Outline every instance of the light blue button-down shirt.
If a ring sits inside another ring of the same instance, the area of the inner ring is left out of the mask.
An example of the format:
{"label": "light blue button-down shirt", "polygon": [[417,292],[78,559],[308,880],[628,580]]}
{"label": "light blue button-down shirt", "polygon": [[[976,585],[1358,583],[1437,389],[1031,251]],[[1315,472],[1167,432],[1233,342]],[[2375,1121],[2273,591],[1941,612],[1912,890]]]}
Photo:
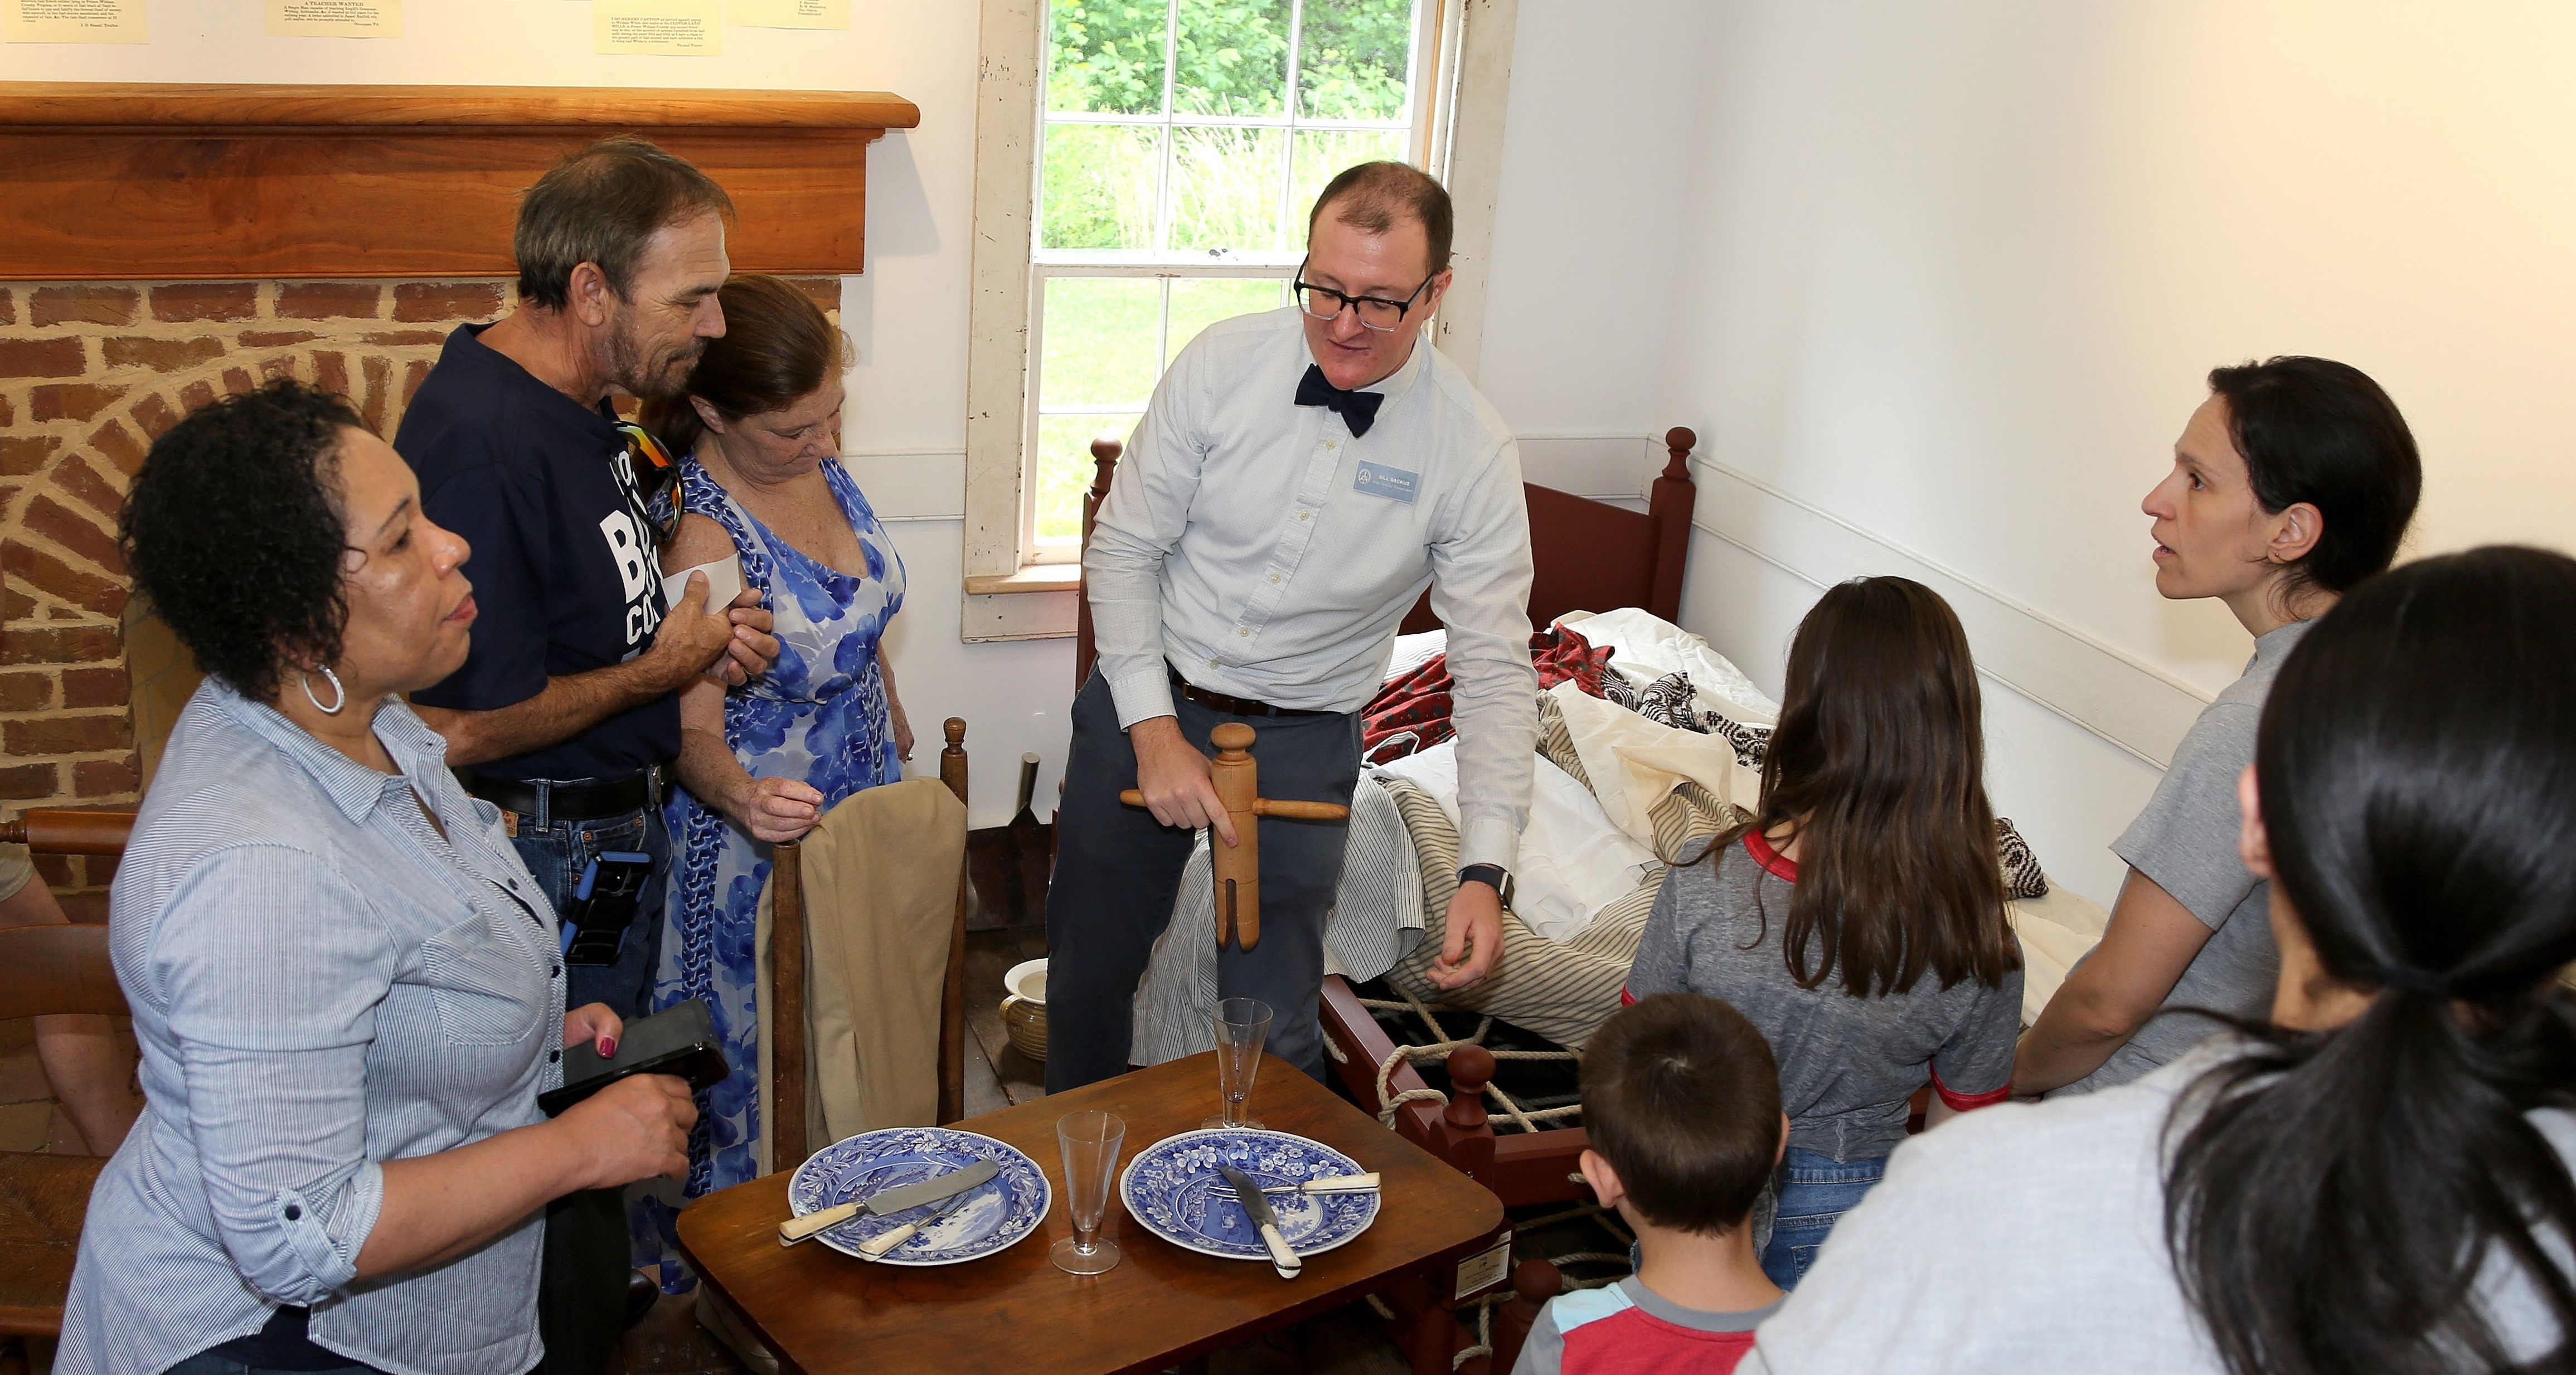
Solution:
{"label": "light blue button-down shirt", "polygon": [[1423,339],[1393,375],[1366,389],[1385,397],[1366,435],[1354,437],[1338,413],[1293,403],[1299,381],[1312,362],[1298,308],[1288,307],[1209,326],[1170,365],[1120,462],[1084,559],[1099,663],[1123,728],[1174,711],[1166,662],[1206,689],[1294,708],[1356,712],[1379,690],[1396,628],[1426,587],[1447,632],[1457,734],[1462,863],[1513,864],[1530,801],[1537,720],[1527,612],[1533,565],[1516,445],[1506,425],[1460,370]]}
{"label": "light blue button-down shirt", "polygon": [[[444,766],[447,743],[398,700],[381,707],[373,727],[402,773],[386,776],[342,756],[270,709],[208,679],[181,714],[112,886],[111,950],[139,1042],[146,1111],[102,1175],[90,1202],[55,1369],[65,1375],[150,1373],[262,1327],[278,1304],[308,1305],[314,1343],[398,1375],[516,1375],[541,1356],[535,1311],[544,1225],[541,1211],[471,1253],[426,1269],[358,1284],[354,1266],[383,1204],[383,1161],[433,1154],[543,1119],[535,1095],[559,1083],[563,989],[555,915],[502,832],[498,810],[467,795]],[[445,839],[424,820],[414,792],[438,815]]]}

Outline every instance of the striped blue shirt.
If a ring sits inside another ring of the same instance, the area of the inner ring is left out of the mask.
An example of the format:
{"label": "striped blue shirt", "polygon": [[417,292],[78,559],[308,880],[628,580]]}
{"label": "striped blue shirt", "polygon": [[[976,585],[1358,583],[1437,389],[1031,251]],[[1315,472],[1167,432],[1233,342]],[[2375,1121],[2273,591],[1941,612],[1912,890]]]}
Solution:
{"label": "striped blue shirt", "polygon": [[[54,1369],[62,1374],[153,1372],[262,1327],[278,1304],[308,1305],[314,1343],[397,1375],[516,1375],[541,1356],[535,1311],[544,1223],[540,1212],[470,1253],[429,1268],[358,1284],[354,1265],[383,1204],[383,1161],[429,1155],[541,1120],[535,1095],[559,1083],[563,990],[554,913],[504,835],[496,808],[468,796],[444,767],[447,743],[398,700],[380,708],[373,727],[402,773],[383,775],[338,753],[275,712],[208,679],[181,715],[112,886],[111,950],[139,1043],[146,1112],[103,1173],[90,1203]],[[414,795],[435,811],[447,836],[429,826]]]}

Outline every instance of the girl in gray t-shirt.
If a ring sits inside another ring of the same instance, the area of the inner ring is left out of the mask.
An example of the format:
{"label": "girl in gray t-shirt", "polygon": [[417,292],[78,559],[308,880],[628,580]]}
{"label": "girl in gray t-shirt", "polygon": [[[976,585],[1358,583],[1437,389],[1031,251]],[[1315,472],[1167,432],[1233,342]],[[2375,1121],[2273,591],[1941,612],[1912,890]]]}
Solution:
{"label": "girl in gray t-shirt", "polygon": [[1953,1109],[1982,1107],[2006,1096],[2022,992],[2019,950],[2005,917],[1994,820],[1982,786],[1981,698],[1964,634],[1949,606],[1926,586],[1900,578],[1867,578],[1831,588],[1803,620],[1791,649],[1782,712],[1766,749],[1759,816],[1676,866],[1661,889],[1626,983],[1630,999],[1684,989],[1727,1001],[1761,1029],[1776,1056],[1790,1133],[1778,1180],[1778,1216],[1761,1262],[1775,1284],[1792,1289],[1837,1219],[1876,1183],[1906,1131],[1910,1096],[1930,1082]]}
{"label": "girl in gray t-shirt", "polygon": [[2153,523],[2157,588],[2167,599],[2220,599],[2256,640],[2246,672],[2207,708],[2181,742],[2149,804],[2112,848],[2131,866],[2099,945],[2072,972],[2021,1043],[2013,1086],[2018,1094],[2089,1091],[2129,1082],[2186,1052],[2221,1024],[2187,1009],[2257,1018],[2270,1006],[2279,962],[2266,919],[2267,887],[2244,867],[2237,851],[2237,780],[2253,760],[2256,726],[2274,675],[2309,625],[2355,583],[2388,567],[2416,505],[2421,470],[2412,437],[2387,394],[2358,370],[2323,359],[2284,357],[2210,373],[2211,396],[2194,413],[2175,447],[2174,468],[2143,502]]}

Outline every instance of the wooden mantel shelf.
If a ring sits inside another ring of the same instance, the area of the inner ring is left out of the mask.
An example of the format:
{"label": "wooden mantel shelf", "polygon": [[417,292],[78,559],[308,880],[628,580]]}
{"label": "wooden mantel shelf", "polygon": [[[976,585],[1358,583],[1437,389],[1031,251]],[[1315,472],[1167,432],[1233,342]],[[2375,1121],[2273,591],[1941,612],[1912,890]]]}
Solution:
{"label": "wooden mantel shelf", "polygon": [[0,83],[0,128],[205,129],[380,130],[387,127],[521,128],[626,126],[638,128],[878,129],[918,127],[919,110],[912,102],[884,92],[854,92],[446,86],[246,85],[100,83]]}
{"label": "wooden mantel shelf", "polygon": [[510,232],[519,194],[560,157],[610,133],[637,132],[696,162],[731,193],[739,213],[727,243],[737,270],[809,274],[856,274],[863,264],[866,147],[888,129],[917,127],[919,108],[891,93],[500,87],[0,83],[0,280],[125,280],[282,277],[462,277],[511,275]]}

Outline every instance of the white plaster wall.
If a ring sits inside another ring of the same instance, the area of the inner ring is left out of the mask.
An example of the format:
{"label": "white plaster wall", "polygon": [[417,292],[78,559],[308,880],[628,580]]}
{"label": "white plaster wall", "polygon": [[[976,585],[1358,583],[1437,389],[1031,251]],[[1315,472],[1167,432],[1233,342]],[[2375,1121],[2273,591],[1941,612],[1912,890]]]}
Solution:
{"label": "white plaster wall", "polygon": [[[2555,399],[2576,365],[2576,177],[2576,10],[2530,0],[2432,8],[2389,0],[1953,0],[1727,0],[1701,5],[1522,0],[1484,382],[1505,415],[1526,430],[1650,434],[1677,422],[1699,429],[1704,455],[2208,693],[2239,672],[2250,642],[2221,608],[2157,599],[2138,500],[2169,464],[2170,445],[2215,364],[2288,351],[2342,358],[2379,377],[2409,416],[2426,454],[2427,491],[2413,554],[2509,539],[2576,548],[2576,414]],[[2103,901],[2120,871],[2105,849],[2154,786],[2153,767],[1990,680],[1990,789],[2059,876]],[[1771,690],[1813,584],[1704,533],[1695,537],[1683,618]],[[1571,331],[1536,308],[1551,284],[1615,271],[1646,275],[1612,327]],[[1639,219],[1677,224],[1669,249]]]}
{"label": "white plaster wall", "polygon": [[2248,641],[2220,607],[2156,599],[2139,497],[2158,478],[2211,365],[2286,351],[2335,356],[2377,376],[2407,412],[2427,456],[2418,553],[2501,539],[2576,544],[2576,417],[2554,399],[2575,362],[2576,270],[2565,247],[2576,234],[2576,11],[2546,2],[2431,7],[2380,0],[2163,0],[2087,5],[2008,0],[1926,6],[1865,0],[1740,0],[1714,7],[1686,240],[1661,394],[1668,409],[1699,408],[1711,455],[2211,691],[2240,670]]}
{"label": "white plaster wall", "polygon": [[859,347],[843,438],[863,485],[888,520],[911,577],[907,607],[888,640],[903,700],[922,738],[914,767],[935,772],[938,721],[952,714],[969,719],[975,826],[1007,820],[1023,750],[1045,757],[1038,810],[1046,814],[1070,731],[1071,641],[959,644],[964,384],[978,11],[964,0],[860,0],[848,32],[726,28],[720,58],[607,57],[593,53],[591,5],[554,0],[410,0],[403,38],[372,40],[268,38],[253,0],[151,0],[152,43],[138,46],[0,44],[0,80],[550,85],[894,91],[921,107],[921,127],[890,132],[870,150],[866,273],[844,280],[843,322]]}
{"label": "white plaster wall", "polygon": [[1657,419],[1660,348],[1671,313],[1673,267],[1682,249],[1703,55],[1712,10],[1705,0],[1518,0],[1513,63],[1478,383],[1519,433],[1544,436],[1628,435],[1690,422]]}

